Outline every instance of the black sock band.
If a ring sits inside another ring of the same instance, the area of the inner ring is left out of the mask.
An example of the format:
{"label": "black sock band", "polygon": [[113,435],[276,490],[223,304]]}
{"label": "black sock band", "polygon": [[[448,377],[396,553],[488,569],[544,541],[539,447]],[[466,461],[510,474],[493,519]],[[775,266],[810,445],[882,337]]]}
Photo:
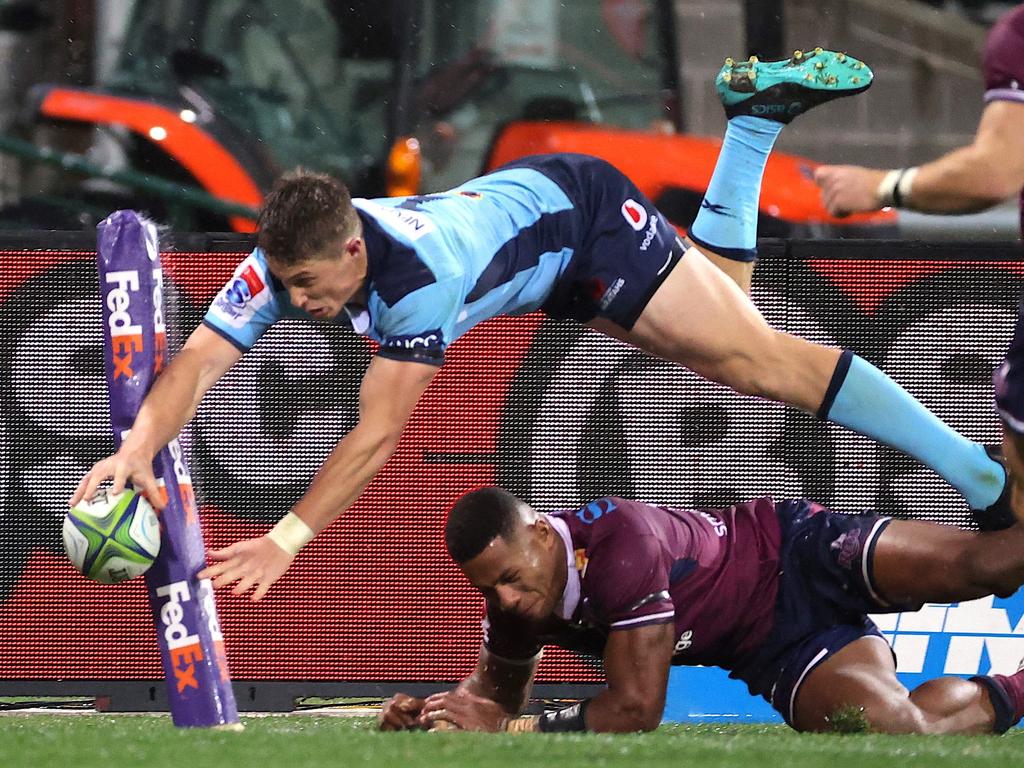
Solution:
{"label": "black sock band", "polygon": [[817,418],[821,420],[826,420],[831,409],[834,401],[845,380],[854,356],[854,353],[850,350],[844,350],[839,359],[834,370],[832,377],[821,404],[816,414]]}
{"label": "black sock band", "polygon": [[998,734],[1003,734],[1016,723],[1018,719],[1011,699],[1008,693],[997,680],[989,676],[975,676],[968,679],[983,685],[989,694],[995,713],[995,721],[993,725],[993,731]]}

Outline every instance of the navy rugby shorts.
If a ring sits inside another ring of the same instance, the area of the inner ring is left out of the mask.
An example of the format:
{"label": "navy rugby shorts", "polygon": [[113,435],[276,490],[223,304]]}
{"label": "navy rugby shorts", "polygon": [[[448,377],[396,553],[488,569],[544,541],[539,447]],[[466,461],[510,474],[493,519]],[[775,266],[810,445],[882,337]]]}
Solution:
{"label": "navy rugby shorts", "polygon": [[891,520],[877,515],[848,515],[833,513],[812,502],[800,499],[779,502],[777,508],[782,534],[779,585],[772,630],[758,649],[733,670],[730,676],[745,681],[752,694],[762,696],[793,726],[795,701],[801,685],[811,671],[851,642],[867,636],[875,636],[886,642],[867,614],[918,610],[920,605],[892,605],[879,595],[873,583],[872,564],[875,543]]}
{"label": "navy rugby shorts", "polygon": [[563,154],[554,161],[550,158],[523,158],[503,167],[530,167],[543,173],[560,186],[581,213],[584,228],[583,241],[542,307],[547,314],[556,318],[571,318],[584,323],[596,317],[605,317],[626,330],[631,329],[652,297],[684,253],[685,248],[672,225],[628,178],[606,161],[586,155]]}

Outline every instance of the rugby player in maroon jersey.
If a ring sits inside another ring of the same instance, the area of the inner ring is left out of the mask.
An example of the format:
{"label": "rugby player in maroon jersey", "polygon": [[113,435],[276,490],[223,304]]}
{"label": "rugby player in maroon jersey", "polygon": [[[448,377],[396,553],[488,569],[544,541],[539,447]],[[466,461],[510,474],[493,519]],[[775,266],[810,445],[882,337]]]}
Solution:
{"label": "rugby player in maroon jersey", "polygon": [[[831,730],[837,714],[858,710],[871,731],[897,733],[1003,733],[1024,716],[1024,674],[937,678],[909,691],[897,679],[894,653],[867,614],[916,610],[927,602],[958,602],[989,595],[1010,596],[1024,581],[1024,527],[978,533],[920,521],[895,520],[877,515],[838,515],[811,501],[758,499],[722,509],[671,509],[607,496],[574,510],[542,514],[499,488],[483,488],[462,496],[450,510],[445,533],[449,553],[487,603],[478,667],[453,690],[421,699],[399,693],[384,705],[380,725],[385,730],[429,727],[438,720],[471,731],[642,731],[656,729],[662,718],[670,665],[718,665],[765,699],[798,731]],[[522,716],[543,646],[550,644],[601,657],[608,686],[594,698],[542,716]]]}

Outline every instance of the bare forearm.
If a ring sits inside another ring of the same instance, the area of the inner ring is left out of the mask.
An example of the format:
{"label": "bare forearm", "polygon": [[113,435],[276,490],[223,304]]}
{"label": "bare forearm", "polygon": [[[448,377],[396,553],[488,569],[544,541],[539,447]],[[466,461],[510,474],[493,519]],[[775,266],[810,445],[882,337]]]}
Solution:
{"label": "bare forearm", "polygon": [[172,363],[157,379],[141,406],[126,442],[129,446],[154,454],[179,434],[181,430],[195,414],[198,405],[206,391],[201,370],[189,358],[191,353],[186,349],[181,351]]}
{"label": "bare forearm", "polygon": [[293,508],[293,512],[315,533],[321,531],[353,504],[365,488],[390,457],[397,444],[398,436],[381,433],[357,425],[335,448],[317,473],[306,493]]}
{"label": "bare forearm", "polygon": [[527,659],[513,660],[494,655],[482,644],[478,665],[472,674],[461,682],[458,687],[476,695],[498,702],[511,716],[517,714],[524,709],[528,701],[540,655]]}
{"label": "bare forearm", "polygon": [[1022,180],[1012,178],[998,158],[979,146],[973,144],[954,151],[930,163],[921,166],[914,182],[912,191],[905,204],[916,210],[933,213],[967,213],[987,209],[1020,190]]}

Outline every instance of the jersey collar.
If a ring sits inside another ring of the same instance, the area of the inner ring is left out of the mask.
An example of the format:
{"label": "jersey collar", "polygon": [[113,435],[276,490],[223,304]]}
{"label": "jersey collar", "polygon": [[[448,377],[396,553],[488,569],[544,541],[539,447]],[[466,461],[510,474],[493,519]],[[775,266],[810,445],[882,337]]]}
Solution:
{"label": "jersey collar", "polygon": [[561,598],[555,608],[556,615],[567,621],[571,620],[578,606],[581,593],[581,584],[580,575],[576,568],[575,559],[575,552],[568,525],[562,520],[556,517],[544,514],[545,518],[560,535],[566,550],[567,574],[566,585]]}

